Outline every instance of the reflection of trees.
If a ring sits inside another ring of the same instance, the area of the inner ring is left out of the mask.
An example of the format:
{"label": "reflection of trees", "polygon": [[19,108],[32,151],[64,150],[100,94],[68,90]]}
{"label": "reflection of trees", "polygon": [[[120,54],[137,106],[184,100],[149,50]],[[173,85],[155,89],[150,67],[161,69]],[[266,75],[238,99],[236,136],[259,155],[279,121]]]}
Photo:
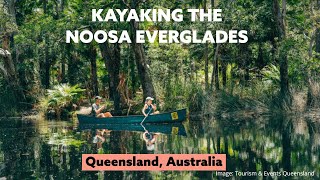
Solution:
{"label": "reflection of trees", "polygon": [[309,148],[309,161],[315,164],[319,163],[318,164],[318,169],[320,169],[319,160],[320,162],[320,124],[316,124],[311,122],[312,121],[307,121],[308,123],[308,127],[310,135],[310,147],[312,148]]}
{"label": "reflection of trees", "polygon": [[283,170],[288,171],[288,172],[292,171],[291,162],[291,156],[292,150],[291,145],[292,127],[292,120],[290,119],[287,120],[286,118],[282,117],[282,126],[280,127],[282,132],[282,162]]}
{"label": "reflection of trees", "polygon": [[[284,116],[279,116],[254,120],[239,120],[235,119],[229,120],[213,120],[201,122],[190,123],[188,129],[188,137],[184,137],[171,135],[159,135],[156,149],[158,153],[227,153],[228,171],[279,171],[283,170],[290,171],[311,171],[319,169],[319,139],[319,126],[317,127],[313,124],[303,119],[294,119]],[[163,177],[168,177],[182,179],[191,177],[202,179],[204,178],[209,179],[215,174],[211,172],[151,172],[152,177],[156,178]],[[299,127],[301,123],[303,126]],[[317,176],[319,179],[319,172]]]}
{"label": "reflection of trees", "polygon": [[[320,124],[310,119],[298,118],[291,118],[279,116],[252,120],[245,119],[213,120],[205,120],[187,124],[188,137],[162,134],[158,136],[154,153],[170,153],[174,154],[189,153],[227,153],[228,171],[258,171],[262,170],[271,171],[285,170],[290,171],[307,171],[318,170],[317,178],[319,178],[320,142]],[[0,128],[0,154],[4,160],[0,167],[0,177],[4,176],[14,179],[19,179],[27,177],[32,177],[38,179],[69,179],[73,178],[98,179],[161,179],[166,176],[172,179],[186,179],[191,177],[197,179],[209,179],[216,175],[212,172],[173,172],[169,171],[163,172],[87,172],[81,171],[81,154],[86,153],[97,153],[97,146],[91,142],[96,131],[88,130],[77,133],[70,124],[55,122],[43,122],[35,125],[28,123],[23,124],[19,121],[9,121],[7,127]],[[135,154],[148,153],[140,132],[112,131],[109,135],[105,136],[106,140],[102,145],[103,153],[131,153]]]}
{"label": "reflection of trees", "polygon": [[32,123],[32,121],[26,120],[18,120],[14,121],[5,122],[6,126],[0,128],[0,144],[4,159],[5,170],[1,171],[0,177],[6,177],[10,179],[24,179],[28,178],[37,179],[69,179],[77,177],[79,178],[83,177],[90,178],[97,176],[92,172],[81,172],[81,153],[79,150],[79,141],[75,139],[76,135],[70,126],[66,126],[66,124],[62,122],[57,122],[49,124],[48,122],[42,122]]}
{"label": "reflection of trees", "polygon": [[[166,147],[170,147],[170,152],[181,153],[227,153],[228,171],[279,171],[283,170],[290,171],[318,171],[317,177],[319,178],[319,146],[320,142],[319,127],[314,126],[316,124],[302,118],[294,118],[278,115],[274,117],[251,120],[249,119],[208,120],[201,123],[195,123],[194,128],[192,123],[190,123],[190,132],[195,134],[189,134],[188,138],[171,136],[161,137],[169,144],[161,146],[159,154],[166,152]],[[208,173],[192,173],[194,177],[208,177]],[[173,172],[173,174],[182,175],[182,173],[177,173]],[[203,134],[199,133],[203,130]]]}
{"label": "reflection of trees", "polygon": [[[137,154],[146,153],[146,149],[143,143],[144,143],[140,136],[140,133],[131,132],[111,131],[110,135],[110,139],[109,152],[107,153],[114,154],[121,154],[132,153]],[[104,173],[104,179],[151,179],[150,173],[146,171],[138,172],[140,171],[133,171],[129,173],[129,172],[118,171],[112,172],[107,171],[105,172]]]}
{"label": "reflection of trees", "polygon": [[[119,131],[112,131],[110,134],[110,139],[109,152],[107,153],[114,154],[119,154],[124,153],[124,144],[126,143],[122,143],[123,139],[122,140],[121,132]],[[112,172],[106,171],[104,174],[104,179],[123,179],[124,174],[123,173],[122,171],[116,171]]]}
{"label": "reflection of trees", "polygon": [[0,150],[3,157],[3,164],[1,161],[1,172],[0,177],[7,177],[10,179],[21,179],[27,176],[31,176],[33,173],[32,169],[35,162],[33,158],[34,155],[33,150],[33,144],[35,141],[35,135],[38,133],[32,128],[29,127],[33,124],[29,122],[24,122],[14,119],[2,119],[0,124]]}

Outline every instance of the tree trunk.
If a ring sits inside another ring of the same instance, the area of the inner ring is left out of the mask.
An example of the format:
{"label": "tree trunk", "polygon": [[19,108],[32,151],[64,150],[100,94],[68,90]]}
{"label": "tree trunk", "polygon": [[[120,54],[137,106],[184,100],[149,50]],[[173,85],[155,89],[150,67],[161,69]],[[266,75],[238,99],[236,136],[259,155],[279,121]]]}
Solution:
{"label": "tree trunk", "polygon": [[211,0],[211,9],[214,9],[215,5],[215,0]]}
{"label": "tree trunk", "polygon": [[75,76],[73,74],[73,70],[75,70],[75,64],[74,59],[72,53],[72,45],[70,44],[66,44],[66,48],[67,60],[67,68],[68,66],[67,73],[67,80],[70,85],[75,85],[76,83]]}
{"label": "tree trunk", "polygon": [[[139,43],[136,43],[136,32],[139,28],[139,23],[133,20],[130,23],[132,36],[131,34],[131,37],[132,41],[131,45],[134,52],[136,64],[137,66],[139,77],[142,87],[143,91],[143,95],[144,99],[149,96],[156,98],[156,94],[154,88],[151,75],[150,75],[147,62],[146,59],[143,47],[143,45]],[[138,4],[142,2],[141,1],[135,0],[131,0],[129,5],[128,3],[127,6],[130,6],[131,9],[138,9]]]}
{"label": "tree trunk", "polygon": [[[288,104],[286,105],[291,105],[291,97],[289,89],[288,65],[287,53],[288,52],[280,52],[280,57],[279,61],[280,65],[280,94],[283,101],[282,102]],[[281,12],[278,0],[273,0],[273,11],[276,23],[277,37],[278,35],[279,39],[283,41],[286,40],[285,15],[286,17],[286,0],[282,0],[282,12]]]}
{"label": "tree trunk", "polygon": [[260,71],[264,66],[263,51],[262,47],[262,43],[259,43],[258,57],[257,58],[256,65],[259,69]]}
{"label": "tree trunk", "polygon": [[316,45],[314,46],[316,46],[315,50],[318,54],[319,52],[319,54],[316,55],[317,58],[320,59],[320,33],[320,28],[317,28],[316,33]]}
{"label": "tree trunk", "polygon": [[208,45],[206,42],[205,47],[205,52],[204,56],[205,60],[205,87],[207,91],[209,87],[209,86],[208,67],[209,66],[208,63]]}
{"label": "tree trunk", "polygon": [[[307,106],[310,107],[318,107],[319,105],[320,95],[314,87],[316,87],[315,84],[316,82],[317,84],[318,79],[313,79],[312,77],[312,73],[313,73],[308,67],[307,72],[308,91],[307,96]],[[320,30],[318,27],[314,32],[311,38],[309,46],[309,60],[311,61],[313,57],[313,45],[315,41],[315,52],[317,52],[316,57],[317,58],[319,59],[320,58],[318,54],[319,52],[320,54]],[[316,75],[313,77],[317,77],[317,75]]]}
{"label": "tree trunk", "polygon": [[44,86],[47,90],[50,86],[50,70],[51,64],[49,54],[48,46],[49,40],[48,35],[45,35],[45,68],[43,83]]}
{"label": "tree trunk", "polygon": [[131,44],[133,47],[135,58],[139,76],[143,91],[143,95],[144,99],[149,96],[152,97],[156,98],[156,95],[152,81],[152,79],[150,75],[144,52],[143,45],[138,43],[136,43],[136,39],[135,33],[138,28],[138,23],[134,21],[131,21],[132,35],[132,39],[133,43]]}
{"label": "tree trunk", "polygon": [[64,52],[63,54],[63,58],[61,62],[61,76],[60,74],[61,78],[61,83],[66,83],[66,56]]}
{"label": "tree trunk", "polygon": [[[220,44],[216,44],[215,52],[214,55],[212,63],[213,65],[213,70],[211,78],[211,84],[210,88],[212,91],[213,87],[213,84],[215,84],[216,91],[220,89],[219,84],[219,77],[218,62],[218,58],[219,48]],[[211,9],[214,9],[215,5],[215,0],[211,0],[210,2],[211,6]]]}
{"label": "tree trunk", "polygon": [[43,2],[42,6],[43,5],[44,14],[48,13],[47,12],[47,1],[49,0],[42,0]]}
{"label": "tree trunk", "polygon": [[245,50],[246,53],[245,58],[246,56],[245,61],[245,82],[246,86],[248,86],[250,78],[250,68],[251,56],[248,48],[246,45]]}
{"label": "tree trunk", "polygon": [[132,97],[134,97],[136,90],[137,79],[136,74],[134,58],[134,53],[132,47],[133,46],[128,46],[129,49],[130,47],[130,58],[129,62],[130,66],[130,70],[131,84]]}
{"label": "tree trunk", "polygon": [[221,61],[221,68],[222,80],[223,88],[226,88],[227,80],[227,63],[225,61]]}
{"label": "tree trunk", "polygon": [[120,45],[118,44],[109,45],[108,43],[104,43],[99,45],[100,47],[101,53],[104,59],[106,67],[108,72],[109,80],[109,93],[110,97],[114,102],[115,114],[120,114],[120,94],[118,88],[117,88],[119,84],[120,62],[121,58],[120,53]]}
{"label": "tree trunk", "polygon": [[[0,57],[3,62],[3,67],[0,67],[0,69],[6,78],[7,81],[9,85],[14,93],[16,100],[22,102],[26,100],[25,95],[22,89],[21,90],[21,85],[19,80],[14,61],[13,60],[10,51],[10,40],[13,36],[14,30],[8,29],[10,30],[4,29],[4,32],[0,32],[2,33],[2,48],[0,48]],[[0,2],[0,6],[2,6],[1,12],[2,11],[3,15],[4,16],[0,18],[5,18],[6,20],[11,22],[13,27],[16,25],[14,2],[13,0],[9,0],[5,1],[1,0]]]}
{"label": "tree trunk", "polygon": [[[49,50],[48,46],[49,42],[49,38],[47,34],[47,32],[43,32],[44,34],[44,44],[45,48],[44,53],[44,57],[45,61],[43,65],[44,65],[44,72],[40,73],[43,75],[42,78],[42,84],[47,90],[50,86],[50,68],[51,64],[49,56]],[[47,12],[47,0],[43,0],[43,9],[45,15]]]}
{"label": "tree trunk", "polygon": [[[23,90],[21,88],[18,78],[12,59],[11,54],[8,50],[3,48],[2,50],[0,47],[0,56],[3,61],[3,68],[0,67],[0,68],[2,71],[2,73],[6,79],[11,88],[14,93],[15,97],[18,101],[22,102],[26,100],[25,97]],[[3,40],[3,43],[5,43],[5,36]],[[4,47],[6,47],[6,45],[1,46]]]}
{"label": "tree trunk", "polygon": [[97,65],[96,61],[97,53],[95,47],[91,44],[90,43],[88,51],[89,55],[90,62],[91,78],[91,83],[92,91],[94,95],[99,95],[98,84],[97,69]]}
{"label": "tree trunk", "polygon": [[[205,89],[208,90],[209,88],[209,81],[208,66],[209,66],[208,59],[208,42],[206,42],[205,47],[204,55],[205,63]],[[203,3],[204,5],[203,6],[206,11],[207,9],[207,5],[206,0],[204,0]],[[207,29],[207,21],[205,21],[205,32]]]}
{"label": "tree trunk", "polygon": [[216,91],[217,90],[221,89],[220,88],[219,83],[219,71],[218,60],[219,48],[220,44],[217,44],[215,49],[214,58],[213,56],[213,61],[212,63],[214,68],[213,69],[211,81],[211,89],[213,89],[213,84],[215,84]]}
{"label": "tree trunk", "polygon": [[282,55],[280,62],[280,72],[281,92],[282,97],[286,99],[288,96],[289,98],[289,86],[288,69],[288,64],[287,55]]}

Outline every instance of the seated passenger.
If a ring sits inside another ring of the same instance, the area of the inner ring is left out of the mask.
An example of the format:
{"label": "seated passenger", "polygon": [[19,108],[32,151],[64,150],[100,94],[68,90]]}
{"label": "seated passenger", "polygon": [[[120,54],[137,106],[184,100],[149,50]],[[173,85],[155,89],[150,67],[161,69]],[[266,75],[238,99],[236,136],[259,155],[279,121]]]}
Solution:
{"label": "seated passenger", "polygon": [[95,98],[95,102],[92,106],[92,110],[91,114],[96,117],[100,118],[105,117],[112,117],[112,116],[110,112],[102,113],[102,110],[106,109],[105,108],[105,106],[101,106],[100,108],[101,99],[103,99],[99,96],[96,96]]}

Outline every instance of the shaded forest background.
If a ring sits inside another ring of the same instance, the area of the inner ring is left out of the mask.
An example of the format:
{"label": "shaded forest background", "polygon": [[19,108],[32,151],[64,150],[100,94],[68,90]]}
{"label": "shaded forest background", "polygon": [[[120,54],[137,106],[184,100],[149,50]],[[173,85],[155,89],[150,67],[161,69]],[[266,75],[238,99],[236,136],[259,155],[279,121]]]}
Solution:
{"label": "shaded forest background", "polygon": [[[301,1],[297,0],[197,0],[161,0],[157,1],[147,0],[99,0],[95,1],[77,0],[0,0],[0,82],[0,114],[11,115],[33,108],[58,111],[62,109],[73,110],[75,104],[79,105],[97,95],[103,96],[110,100],[115,114],[123,114],[122,110],[131,106],[140,107],[145,97],[149,96],[156,97],[156,102],[162,110],[168,110],[185,107],[195,112],[201,111],[205,113],[228,112],[243,109],[261,113],[270,110],[305,110],[311,108],[318,108],[320,104],[320,0]],[[248,30],[249,42],[245,44],[164,44],[152,43],[138,44],[120,44],[98,43],[82,44],[65,44],[65,32],[85,29],[92,31],[101,30],[126,30],[131,33],[131,39],[134,40],[134,32],[139,29],[150,30],[179,30],[196,29],[201,36],[206,30]],[[101,23],[91,22],[91,9],[162,9],[219,8],[223,10],[223,23],[199,22],[193,23],[185,16],[184,22],[115,22]]]}

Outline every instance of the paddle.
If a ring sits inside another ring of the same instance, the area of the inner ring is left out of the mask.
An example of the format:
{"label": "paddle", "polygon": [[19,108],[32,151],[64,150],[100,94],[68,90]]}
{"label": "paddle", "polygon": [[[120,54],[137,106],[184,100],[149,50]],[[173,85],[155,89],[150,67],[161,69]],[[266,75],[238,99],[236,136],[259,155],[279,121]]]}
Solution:
{"label": "paddle", "polygon": [[143,124],[140,124],[143,128],[145,132],[147,131],[144,125],[143,127]]}
{"label": "paddle", "polygon": [[152,110],[154,109],[152,107],[147,114],[147,115],[142,121],[140,124],[142,125],[142,124],[149,115]]}

